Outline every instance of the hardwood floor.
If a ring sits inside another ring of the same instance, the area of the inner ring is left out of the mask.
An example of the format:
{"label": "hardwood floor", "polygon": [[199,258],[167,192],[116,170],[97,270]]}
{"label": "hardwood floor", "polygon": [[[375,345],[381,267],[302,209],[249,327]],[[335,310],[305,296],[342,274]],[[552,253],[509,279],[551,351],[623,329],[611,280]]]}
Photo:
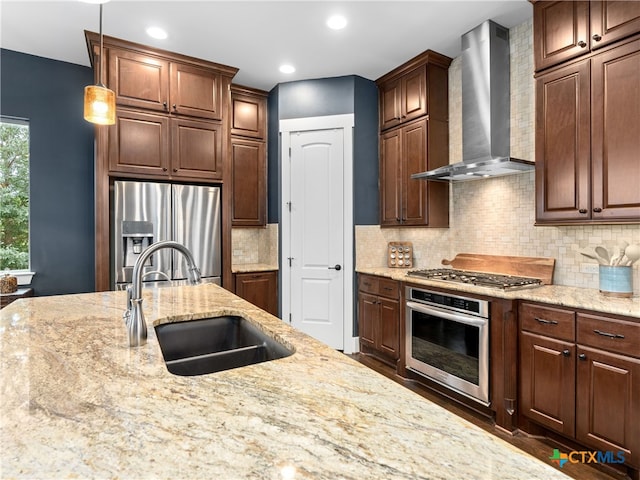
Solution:
{"label": "hardwood floor", "polygon": [[[520,432],[512,435],[497,428],[485,418],[481,417],[477,414],[463,406],[434,393],[430,390],[416,382],[405,379],[396,374],[395,370],[387,365],[371,357],[360,354],[356,354],[351,357],[370,368],[415,392],[432,402],[435,403],[516,447],[546,463],[548,462],[554,448],[559,448],[562,452],[569,450],[544,438],[533,437]],[[598,465],[576,464],[566,463],[562,469],[563,473],[577,480],[628,480],[630,477],[605,466]],[[526,478],[526,472],[523,472],[523,479]]]}

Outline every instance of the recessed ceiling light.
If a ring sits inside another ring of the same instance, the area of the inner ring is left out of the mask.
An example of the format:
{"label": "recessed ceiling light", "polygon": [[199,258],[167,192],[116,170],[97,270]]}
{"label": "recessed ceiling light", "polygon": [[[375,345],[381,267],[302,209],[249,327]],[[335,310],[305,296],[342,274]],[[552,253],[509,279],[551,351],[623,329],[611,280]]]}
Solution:
{"label": "recessed ceiling light", "polygon": [[151,37],[157,39],[166,39],[168,36],[167,32],[163,29],[159,27],[155,26],[151,26],[146,29],[146,33]]}
{"label": "recessed ceiling light", "polygon": [[280,66],[279,69],[281,73],[290,74],[295,72],[295,67],[291,65],[287,64],[284,64]]}
{"label": "recessed ceiling light", "polygon": [[347,19],[344,17],[340,15],[335,15],[330,17],[327,21],[327,26],[332,29],[337,30],[339,30],[345,28],[347,24]]}

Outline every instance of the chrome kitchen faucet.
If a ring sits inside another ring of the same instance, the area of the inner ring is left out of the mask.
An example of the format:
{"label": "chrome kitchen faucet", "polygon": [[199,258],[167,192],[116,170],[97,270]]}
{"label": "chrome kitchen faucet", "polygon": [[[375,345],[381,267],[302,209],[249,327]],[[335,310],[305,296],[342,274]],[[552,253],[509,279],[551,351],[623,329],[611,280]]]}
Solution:
{"label": "chrome kitchen faucet", "polygon": [[183,245],[174,241],[161,241],[152,244],[143,251],[137,259],[134,265],[132,277],[132,284],[127,286],[127,309],[123,314],[128,333],[129,343],[130,347],[140,346],[145,344],[147,339],[147,328],[142,308],[142,276],[143,267],[149,257],[155,252],[165,248],[174,249],[182,253],[187,261],[190,278],[190,283],[194,285],[200,283],[201,279],[200,272],[195,263],[192,253]]}

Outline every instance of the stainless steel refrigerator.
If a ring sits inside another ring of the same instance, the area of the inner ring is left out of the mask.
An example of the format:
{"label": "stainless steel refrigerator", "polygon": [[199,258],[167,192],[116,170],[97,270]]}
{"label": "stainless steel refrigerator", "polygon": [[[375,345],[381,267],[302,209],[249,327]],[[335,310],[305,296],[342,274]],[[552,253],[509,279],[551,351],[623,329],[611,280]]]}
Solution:
{"label": "stainless steel refrigerator", "polygon": [[[111,246],[112,284],[115,289],[123,289],[132,279],[132,272],[135,262],[142,251],[153,243],[164,240],[174,240],[186,246],[192,253],[204,281],[220,284],[221,268],[221,222],[220,187],[130,181],[115,181],[111,205],[112,230]],[[145,284],[172,281],[174,285],[187,278],[187,268],[185,259],[175,250],[162,249],[151,256],[143,268],[143,280]]]}

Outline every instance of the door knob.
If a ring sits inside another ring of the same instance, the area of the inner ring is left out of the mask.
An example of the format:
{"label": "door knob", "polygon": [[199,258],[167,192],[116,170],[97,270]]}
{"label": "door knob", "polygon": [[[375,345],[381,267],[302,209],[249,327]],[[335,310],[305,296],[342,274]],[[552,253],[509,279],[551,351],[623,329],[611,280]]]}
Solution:
{"label": "door knob", "polygon": [[328,267],[328,269],[334,269],[338,271],[342,269],[341,265],[337,264],[333,267]]}

